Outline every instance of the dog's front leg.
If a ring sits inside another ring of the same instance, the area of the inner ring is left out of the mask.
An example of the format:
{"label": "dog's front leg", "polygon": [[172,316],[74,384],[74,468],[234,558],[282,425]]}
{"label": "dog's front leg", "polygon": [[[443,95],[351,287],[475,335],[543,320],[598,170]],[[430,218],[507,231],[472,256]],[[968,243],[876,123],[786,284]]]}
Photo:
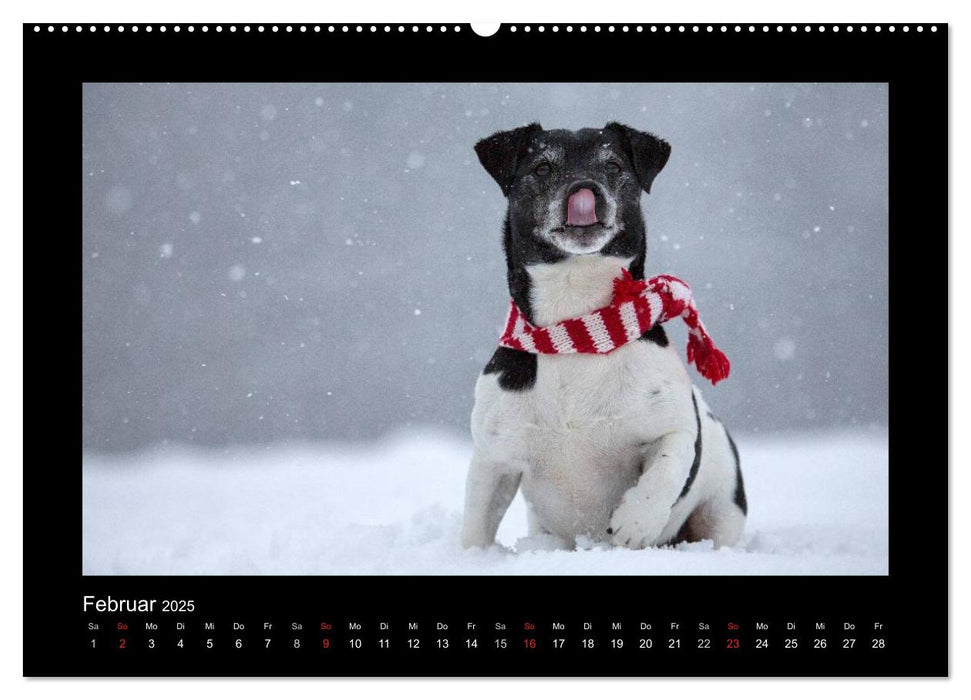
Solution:
{"label": "dog's front leg", "polygon": [[485,459],[478,455],[473,455],[466,485],[466,498],[464,520],[462,534],[463,547],[488,546],[493,544],[501,520],[517,492],[522,475],[521,471],[510,470],[506,465]]}
{"label": "dog's front leg", "polygon": [[611,544],[637,549],[653,546],[668,522],[673,505],[680,495],[689,473],[694,456],[695,433],[686,431],[675,431],[665,435],[650,446],[654,456],[653,464],[645,464],[645,470],[637,483],[626,492],[611,517],[609,533]]}

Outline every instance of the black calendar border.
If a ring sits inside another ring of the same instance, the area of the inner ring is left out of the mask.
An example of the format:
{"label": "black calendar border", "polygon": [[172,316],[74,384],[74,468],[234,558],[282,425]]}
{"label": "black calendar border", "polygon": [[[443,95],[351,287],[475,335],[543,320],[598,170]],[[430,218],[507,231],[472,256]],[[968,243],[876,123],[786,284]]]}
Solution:
{"label": "black calendar border", "polygon": [[[493,37],[477,37],[466,24],[384,30],[384,25],[335,25],[240,25],[151,25],[104,26],[24,24],[24,210],[25,276],[24,581],[25,675],[432,675],[681,676],[708,675],[793,676],[946,675],[948,671],[948,497],[947,397],[928,381],[945,385],[947,304],[944,294],[948,248],[948,25],[866,25],[824,25],[753,25],[657,25],[585,25],[559,25],[504,27]],[[335,576],[331,577],[86,577],[81,575],[80,365],[81,87],[84,82],[558,81],[599,82],[614,82],[887,82],[890,106],[890,576],[588,577]],[[230,615],[247,610],[373,620],[393,616],[536,620],[678,615],[682,609],[717,619],[766,617],[887,618],[896,644],[883,656],[777,659],[767,666],[745,656],[704,665],[672,658],[659,665],[619,665],[603,658],[523,657],[488,666],[472,657],[411,659],[392,657],[381,665],[366,656],[345,656],[338,665],[298,664],[276,657],[241,666],[238,660],[184,662],[167,667],[107,662],[56,643],[81,623],[81,595],[198,599],[202,615]],[[578,47],[591,55],[611,55],[609,75],[598,62],[578,59]],[[565,56],[558,69],[549,56]]]}

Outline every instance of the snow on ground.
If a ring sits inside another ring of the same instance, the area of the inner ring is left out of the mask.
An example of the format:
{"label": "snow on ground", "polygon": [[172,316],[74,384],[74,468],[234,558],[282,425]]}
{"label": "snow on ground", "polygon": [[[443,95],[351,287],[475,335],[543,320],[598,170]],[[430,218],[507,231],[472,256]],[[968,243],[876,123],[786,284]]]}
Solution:
{"label": "snow on ground", "polygon": [[749,575],[886,574],[888,570],[888,451],[885,435],[864,433],[738,439],[750,516],[742,544],[715,551],[709,542],[642,551],[621,550],[581,541],[576,550],[553,549],[540,538],[527,538],[525,504],[518,495],[499,530],[500,545],[488,550],[462,550],[459,541],[465,475],[471,450],[470,444],[438,432],[394,436],[367,447],[327,444],[215,450],[168,448],[123,457],[86,454],[83,459],[83,571],[85,575],[111,574],[418,574],[503,575],[536,574],[663,575]]}

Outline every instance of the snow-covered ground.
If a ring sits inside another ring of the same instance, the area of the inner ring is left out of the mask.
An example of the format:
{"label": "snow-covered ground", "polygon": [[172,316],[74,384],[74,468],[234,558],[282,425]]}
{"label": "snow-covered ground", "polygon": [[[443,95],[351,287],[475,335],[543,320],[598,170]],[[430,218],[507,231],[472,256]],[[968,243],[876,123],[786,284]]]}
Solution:
{"label": "snow-covered ground", "polygon": [[580,541],[575,551],[550,549],[549,542],[527,537],[525,505],[518,495],[499,530],[500,545],[489,550],[462,550],[459,536],[470,444],[444,434],[424,432],[392,437],[368,447],[314,445],[218,450],[168,448],[127,456],[84,455],[83,463],[83,574],[456,574],[745,575],[886,574],[888,570],[888,453],[885,434],[859,433],[738,439],[749,505],[749,519],[741,545],[716,551],[707,542],[643,551],[626,551]]}

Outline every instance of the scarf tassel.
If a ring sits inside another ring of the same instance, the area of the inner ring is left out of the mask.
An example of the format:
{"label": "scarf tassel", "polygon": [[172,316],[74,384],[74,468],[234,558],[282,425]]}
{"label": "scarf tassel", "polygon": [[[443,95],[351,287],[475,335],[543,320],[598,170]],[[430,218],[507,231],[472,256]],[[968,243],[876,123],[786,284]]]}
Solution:
{"label": "scarf tassel", "polygon": [[687,351],[688,364],[694,362],[699,372],[714,385],[729,376],[730,370],[730,363],[726,355],[716,347],[707,333],[699,329],[699,333],[689,332]]}

